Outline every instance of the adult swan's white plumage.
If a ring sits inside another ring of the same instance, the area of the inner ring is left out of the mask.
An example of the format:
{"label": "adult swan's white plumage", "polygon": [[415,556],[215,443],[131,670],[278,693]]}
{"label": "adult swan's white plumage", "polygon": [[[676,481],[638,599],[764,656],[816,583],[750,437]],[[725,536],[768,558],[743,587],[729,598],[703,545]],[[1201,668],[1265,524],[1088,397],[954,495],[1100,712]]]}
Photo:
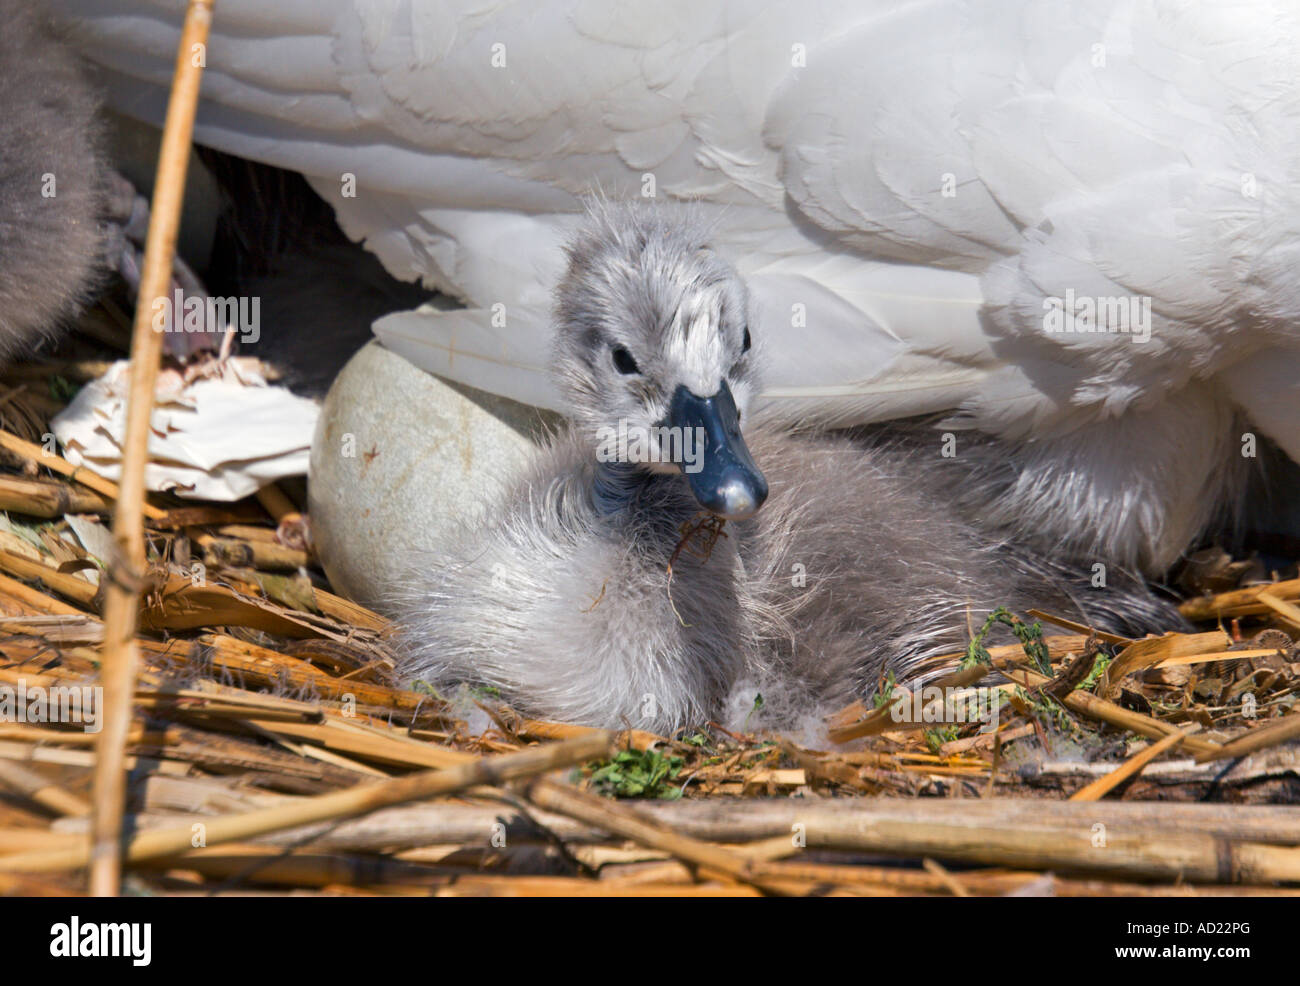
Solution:
{"label": "adult swan's white plumage", "polygon": [[[773,353],[767,409],[781,418],[858,422],[936,411],[1007,439],[1012,470],[987,488],[987,514],[1106,559],[1158,570],[1169,564],[1205,524],[1240,462],[1243,420],[1300,459],[1300,279],[1296,273],[1300,175],[1300,14],[1293,3],[947,0],[899,5],[892,1],[623,4],[580,2],[447,4],[222,0],[209,53],[199,139],[231,151],[303,171],[397,276],[423,279],[464,300],[467,311],[392,315],[376,327],[384,342],[439,373],[540,404],[556,403],[545,377],[548,290],[558,277],[559,243],[596,182],[611,196],[691,197],[726,211],[717,246],[740,260]],[[58,0],[107,69],[119,108],[160,119],[179,13],[149,0]],[[1046,332],[1093,301],[1118,332]]]}

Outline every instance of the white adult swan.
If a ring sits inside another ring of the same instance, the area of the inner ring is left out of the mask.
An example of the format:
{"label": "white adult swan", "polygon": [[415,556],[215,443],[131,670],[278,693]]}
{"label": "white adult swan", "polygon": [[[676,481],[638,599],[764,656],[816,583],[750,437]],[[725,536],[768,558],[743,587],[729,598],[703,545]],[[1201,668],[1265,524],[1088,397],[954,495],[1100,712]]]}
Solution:
{"label": "white adult swan", "polygon": [[[696,198],[725,215],[716,244],[737,262],[759,304],[756,326],[774,353],[764,410],[780,420],[858,423],[937,411],[1002,439],[1012,470],[982,491],[986,516],[1107,561],[1162,571],[1239,491],[1230,479],[1260,433],[1300,460],[1300,278],[1297,274],[1300,15],[1290,2],[1186,3],[1169,0],[788,0],[730,4],[569,2],[459,3],[222,0],[208,52],[198,139],[226,150],[305,172],[341,219],[399,278],[421,278],[466,302],[465,312],[398,314],[377,323],[379,337],[430,370],[529,402],[556,406],[546,375],[548,291],[560,274],[555,258],[586,193],[597,183],[612,197]],[[161,120],[181,5],[150,0],[57,0],[107,74],[118,109]],[[1082,328],[1092,305],[1107,332],[1047,332]]]}

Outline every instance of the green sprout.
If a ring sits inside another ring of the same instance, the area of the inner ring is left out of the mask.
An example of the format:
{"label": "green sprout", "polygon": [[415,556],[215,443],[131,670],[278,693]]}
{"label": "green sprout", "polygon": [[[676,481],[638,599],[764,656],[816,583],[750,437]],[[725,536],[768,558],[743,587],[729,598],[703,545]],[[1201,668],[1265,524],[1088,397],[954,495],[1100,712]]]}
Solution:
{"label": "green sprout", "polygon": [[994,626],[1000,623],[1010,628],[1021,644],[1027,656],[1031,658],[1041,672],[1048,675],[1052,675],[1048,646],[1044,643],[1041,623],[1027,624],[1005,607],[999,606],[990,613],[983,626],[973,637],[961,662],[961,669],[965,670],[980,664],[990,665],[993,661],[983,642]]}
{"label": "green sprout", "polygon": [[592,765],[591,783],[594,788],[606,796],[618,798],[653,798],[672,800],[681,797],[681,790],[672,784],[682,769],[683,758],[671,755],[666,756],[652,749],[641,751],[630,749],[618,752],[611,761]]}

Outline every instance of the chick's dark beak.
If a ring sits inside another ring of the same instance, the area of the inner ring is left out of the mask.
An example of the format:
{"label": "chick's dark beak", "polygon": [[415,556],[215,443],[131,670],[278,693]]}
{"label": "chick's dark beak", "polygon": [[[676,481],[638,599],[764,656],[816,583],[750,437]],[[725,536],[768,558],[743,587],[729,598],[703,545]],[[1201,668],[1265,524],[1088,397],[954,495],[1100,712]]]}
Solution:
{"label": "chick's dark beak", "polygon": [[720,389],[709,397],[698,397],[684,385],[678,386],[669,405],[668,423],[684,436],[691,434],[695,456],[679,464],[697,503],[716,515],[729,520],[743,520],[755,514],[768,496],[768,484],[754,462],[740,432],[738,410],[725,380]]}

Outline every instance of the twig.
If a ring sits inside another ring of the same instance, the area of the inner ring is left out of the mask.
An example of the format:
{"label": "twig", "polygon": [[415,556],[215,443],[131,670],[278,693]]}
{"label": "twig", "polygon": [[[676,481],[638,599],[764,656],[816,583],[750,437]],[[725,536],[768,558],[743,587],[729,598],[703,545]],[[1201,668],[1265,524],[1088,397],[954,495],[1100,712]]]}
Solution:
{"label": "twig", "polygon": [[1114,771],[1088,784],[1073,794],[1069,800],[1074,801],[1098,801],[1117,786],[1138,773],[1149,763],[1157,757],[1181,744],[1189,733],[1199,730],[1199,724],[1193,723],[1187,729],[1172,733],[1143,749]]}
{"label": "twig", "polygon": [[[676,561],[683,551],[700,559],[702,564],[707,562],[719,538],[727,536],[724,530],[726,520],[706,511],[699,511],[691,521],[684,522],[679,526],[680,538],[671,555],[666,567],[667,578],[666,587],[669,604],[681,625],[688,627],[678,611],[672,598],[671,589]],[[696,543],[697,537],[701,543]]]}
{"label": "twig", "polygon": [[1179,605],[1179,611],[1187,619],[1193,621],[1212,620],[1224,617],[1264,614],[1269,608],[1266,603],[1260,601],[1259,596],[1265,594],[1281,599],[1300,597],[1300,578],[1263,585],[1255,586],[1188,600]]}
{"label": "twig", "polygon": [[209,563],[236,568],[251,568],[272,571],[294,571],[313,563],[314,557],[307,552],[270,542],[219,537],[204,533],[196,536],[193,542],[204,549]]}
{"label": "twig", "polygon": [[[6,431],[0,430],[0,446],[65,476],[114,501],[120,499],[121,494],[118,486],[83,467],[74,466],[56,453],[50,452],[40,446],[26,441]],[[166,512],[147,503],[142,503],[140,509],[151,519],[162,518]]]}
{"label": "twig", "polygon": [[923,869],[942,883],[955,897],[971,897],[971,893],[947,870],[936,861],[926,857],[922,862]]}
{"label": "twig", "polygon": [[80,816],[90,813],[90,806],[83,800],[44,778],[14,763],[0,761],[0,785],[15,791],[37,804],[62,816]]}
{"label": "twig", "polygon": [[99,590],[90,582],[69,573],[61,572],[53,566],[0,549],[0,569],[20,578],[39,580],[43,584],[89,608],[95,607]]}
{"label": "twig", "polygon": [[791,889],[787,882],[756,876],[754,871],[759,864],[753,857],[679,834],[661,823],[601,797],[541,777],[526,788],[529,800],[543,809],[568,816],[650,847],[665,851],[689,863],[738,881],[780,893],[789,893]]}
{"label": "twig", "polygon": [[211,0],[190,0],[181,34],[162,139],[132,339],[130,388],[122,461],[121,483],[113,518],[113,535],[118,556],[110,561],[104,609],[105,631],[102,674],[104,705],[94,778],[90,892],[96,896],[117,896],[120,881],[122,817],[125,807],[125,747],[136,677],[137,648],[134,640],[139,612],[139,594],[146,561],[143,520],[148,439],[163,336],[152,328],[153,300],[167,294],[177,238],[203,61],[192,53],[206,46],[211,20]]}
{"label": "twig", "polygon": [[1120,645],[1125,645],[1132,642],[1132,638],[1099,630],[1086,624],[1083,624],[1036,609],[1031,608],[1026,610],[1026,616],[1032,619],[1048,622],[1082,635],[1096,638],[1106,643]]}
{"label": "twig", "polygon": [[108,513],[110,509],[108,500],[100,494],[62,483],[27,479],[11,476],[0,477],[0,510],[14,511],[41,518],[57,518],[69,513]]}
{"label": "twig", "polygon": [[1266,606],[1287,623],[1293,627],[1300,628],[1300,608],[1294,604],[1281,599],[1267,592],[1261,592],[1257,597],[1258,601]]}
{"label": "twig", "polygon": [[[1181,730],[1176,726],[1127,709],[1082,690],[1077,690],[1066,695],[1062,702],[1064,706],[1079,714],[1088,716],[1157,740]],[[1028,689],[1036,689],[1048,683],[1049,679],[1028,669],[1004,669],[1003,672],[1010,680]],[[1185,736],[1183,741],[1187,748],[1199,755],[1217,753],[1221,748],[1217,743],[1197,737]]]}
{"label": "twig", "polygon": [[[203,824],[204,846],[213,846],[319,822],[343,820],[402,803],[450,794],[480,785],[494,785],[607,756],[613,748],[613,734],[597,733],[565,742],[534,747],[517,753],[478,759],[469,764],[346,789],[234,815],[192,819]],[[140,832],[132,838],[125,855],[130,862],[137,862],[181,853],[193,848],[194,831],[189,819],[184,824]],[[84,842],[66,848],[0,857],[0,872],[50,872],[85,866],[91,856],[91,844]]]}
{"label": "twig", "polygon": [[297,508],[274,482],[257,490],[255,496],[270,516],[278,523],[286,516],[297,512]]}
{"label": "twig", "polygon": [[1262,749],[1280,744],[1286,741],[1300,736],[1300,713],[1293,712],[1247,733],[1211,751],[1199,752],[1195,759],[1199,763],[1222,759],[1234,759]]}

